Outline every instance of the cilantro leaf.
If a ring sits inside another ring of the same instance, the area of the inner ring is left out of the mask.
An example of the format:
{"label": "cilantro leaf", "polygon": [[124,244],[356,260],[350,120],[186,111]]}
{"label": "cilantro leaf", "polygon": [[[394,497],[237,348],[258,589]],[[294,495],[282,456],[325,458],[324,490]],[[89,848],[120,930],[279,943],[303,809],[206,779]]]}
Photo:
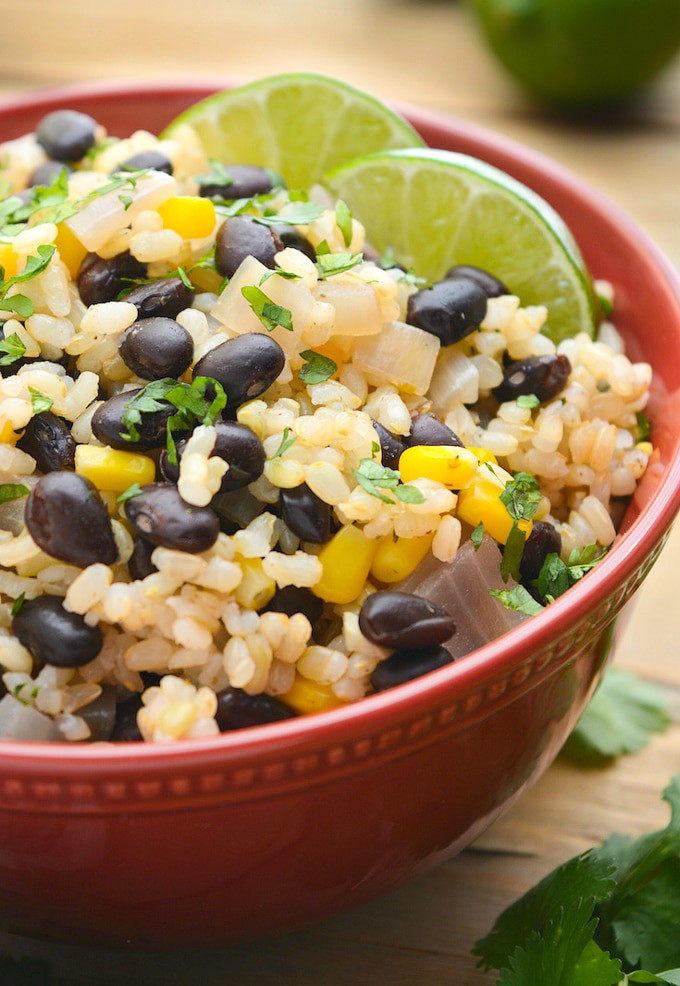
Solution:
{"label": "cilantro leaf", "polygon": [[390,269],[395,268],[398,264],[395,251],[392,246],[388,246],[379,258],[378,265],[383,269]]}
{"label": "cilantro leaf", "polygon": [[530,616],[539,614],[543,611],[544,607],[540,605],[522,585],[518,585],[513,588],[508,590],[503,590],[489,589],[489,594],[494,598],[501,602],[505,608],[511,610],[523,613]]}
{"label": "cilantro leaf", "polygon": [[399,283],[403,283],[410,286],[419,287],[427,283],[427,279],[423,277],[418,276],[413,269],[409,269],[398,278]]}
{"label": "cilantro leaf", "polygon": [[293,332],[292,315],[290,310],[276,304],[257,286],[244,286],[240,291],[267,331],[271,332],[278,326]]}
{"label": "cilantro leaf", "polygon": [[615,986],[619,983],[621,972],[621,961],[613,959],[593,942],[592,937],[597,921],[591,918],[593,907],[593,901],[580,899],[561,909],[554,921],[549,923],[542,935],[532,931],[524,946],[518,946],[509,960],[509,968],[504,968],[498,982],[498,986],[537,986],[541,984],[553,986]]}
{"label": "cilantro leaf", "polygon": [[281,455],[297,441],[297,435],[289,437],[291,429],[288,427],[284,427],[281,443],[273,455],[269,457],[267,461],[272,461]]}
{"label": "cilantro leaf", "polygon": [[601,313],[605,318],[609,318],[614,313],[614,306],[612,300],[604,294],[598,293],[597,296],[597,300]]}
{"label": "cilantro leaf", "polygon": [[36,415],[50,410],[54,403],[52,399],[35,388],[29,386],[29,391],[31,395],[31,401],[33,413]]}
{"label": "cilantro leaf", "polygon": [[14,601],[11,608],[11,616],[14,617],[18,615],[22,608],[25,601],[25,592],[22,592]]}
{"label": "cilantro leaf", "polygon": [[150,414],[163,410],[166,405],[162,403],[168,392],[177,386],[177,381],[171,378],[164,378],[160,380],[153,381],[145,386],[126,403],[121,419],[121,423],[124,430],[120,432],[120,437],[127,441],[138,441],[141,436],[137,427],[141,423],[143,414]]}
{"label": "cilantro leaf", "polygon": [[313,350],[309,349],[300,353],[301,357],[305,360],[305,365],[300,369],[299,378],[305,383],[309,385],[317,384],[328,380],[338,369],[337,364],[331,359]]}
{"label": "cilantro leaf", "polygon": [[407,503],[419,504],[424,502],[425,498],[421,490],[414,486],[401,484],[394,489],[394,493],[400,501]]}
{"label": "cilantro leaf", "polygon": [[133,498],[142,494],[143,490],[139,483],[136,483],[131,485],[116,498],[116,504],[124,503]]}
{"label": "cilantro leaf", "polygon": [[640,411],[636,412],[637,430],[637,441],[647,441],[650,435],[651,427],[649,420],[643,412]]}
{"label": "cilantro leaf", "polygon": [[416,487],[402,485],[399,472],[382,465],[374,459],[362,459],[358,468],[353,470],[354,477],[362,488],[368,493],[386,503],[394,504],[395,500],[383,491],[391,489],[400,501],[410,503],[424,503],[424,497],[421,491]]}
{"label": "cilantro leaf", "polygon": [[579,763],[598,764],[617,756],[634,753],[646,746],[652,734],[663,732],[671,722],[670,701],[659,688],[628,671],[614,667],[609,669],[563,749],[563,754]]}
{"label": "cilantro leaf", "polygon": [[535,583],[541,597],[545,599],[554,599],[561,595],[572,585],[580,579],[597,564],[606,553],[606,548],[600,549],[597,544],[590,544],[580,552],[575,548],[570,555],[568,560],[565,564],[555,552],[547,555]]}
{"label": "cilantro leaf", "polygon": [[343,200],[339,199],[336,203],[335,212],[336,223],[343,237],[345,247],[349,248],[352,238],[352,215],[350,209]]}
{"label": "cilantro leaf", "polygon": [[317,259],[322,256],[326,256],[330,254],[330,247],[326,239],[325,239],[320,242],[316,248]]}
{"label": "cilantro leaf", "polygon": [[227,168],[220,161],[209,158],[210,170],[207,174],[197,176],[195,180],[201,186],[210,185],[229,186],[233,184],[233,179]]}
{"label": "cilantro leaf", "polygon": [[534,476],[525,472],[517,472],[511,481],[507,483],[500,497],[501,501],[514,521],[529,520],[533,517],[539,505],[541,498],[540,488]]}
{"label": "cilantro leaf", "polygon": [[5,366],[10,365],[25,355],[26,349],[25,345],[16,333],[12,333],[7,337],[0,340],[0,352],[4,352],[6,355],[0,358],[0,366]]}
{"label": "cilantro leaf", "polygon": [[34,312],[34,306],[31,300],[22,294],[17,294],[7,298],[0,299],[0,310],[9,311],[24,319],[29,318]]}
{"label": "cilantro leaf", "polygon": [[295,209],[291,209],[284,214],[277,214],[261,216],[252,216],[257,223],[267,226],[274,226],[282,224],[294,226],[297,225],[308,225],[322,216],[324,212],[324,208],[316,203],[312,202],[301,202]]}
{"label": "cilantro leaf", "polygon": [[0,484],[0,505],[8,502],[28,496],[30,492],[29,488],[22,484],[4,483],[6,484]]}
{"label": "cilantro leaf", "polygon": [[517,397],[516,402],[517,406],[530,409],[540,406],[540,399],[534,394],[525,394]]}
{"label": "cilantro leaf", "polygon": [[521,577],[520,568],[526,540],[526,533],[520,529],[516,521],[515,521],[508,535],[504,548],[501,560],[501,577],[505,583],[510,577],[519,582]]}
{"label": "cilantro leaf", "polygon": [[481,521],[474,529],[471,533],[470,538],[476,552],[481,545],[484,535],[484,527]]}
{"label": "cilantro leaf", "polygon": [[363,253],[354,254],[348,253],[328,253],[320,254],[317,248],[317,260],[316,265],[318,273],[319,279],[324,279],[350,270],[357,266],[363,262]]}

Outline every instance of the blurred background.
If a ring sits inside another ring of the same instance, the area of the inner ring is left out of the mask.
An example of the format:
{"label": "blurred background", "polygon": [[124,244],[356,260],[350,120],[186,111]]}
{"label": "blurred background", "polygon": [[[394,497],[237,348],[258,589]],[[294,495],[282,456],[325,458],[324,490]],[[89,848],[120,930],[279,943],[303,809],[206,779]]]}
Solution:
{"label": "blurred background", "polygon": [[[602,82],[619,91],[638,84],[640,73],[654,74],[680,43],[679,0],[438,0],[206,0],[186,6],[164,0],[57,0],[24,0],[4,5],[0,35],[0,100],[28,90],[94,80],[172,78],[244,81],[283,71],[313,70],[333,75],[391,102],[416,104],[494,129],[550,155],[617,202],[680,267],[680,59],[673,60],[651,85],[625,104],[601,106]],[[35,943],[0,934],[0,980],[3,986],[53,984],[153,984],[344,986],[351,983],[480,986],[495,979],[476,970],[468,951],[504,907],[558,863],[615,830],[635,833],[666,823],[658,792],[680,767],[680,728],[676,725],[643,753],[603,770],[582,770],[559,761],[511,813],[462,856],[385,899],[314,928],[255,945],[190,954],[137,956]],[[675,602],[680,540],[678,530],[642,589],[616,659],[680,691]],[[530,64],[532,77],[523,79],[533,92],[550,89],[550,103],[534,101],[515,79]],[[640,66],[643,39],[652,54]],[[500,63],[514,64],[513,76]]]}

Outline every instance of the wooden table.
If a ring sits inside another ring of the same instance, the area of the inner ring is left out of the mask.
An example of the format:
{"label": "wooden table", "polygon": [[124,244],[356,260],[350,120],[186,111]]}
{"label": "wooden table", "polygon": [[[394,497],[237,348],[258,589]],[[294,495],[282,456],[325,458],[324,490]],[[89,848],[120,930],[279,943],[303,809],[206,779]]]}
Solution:
{"label": "wooden table", "polygon": [[[483,50],[463,8],[453,0],[261,0],[246,7],[236,0],[204,0],[187,8],[165,0],[117,0],[112,4],[71,0],[23,0],[3,11],[0,94],[97,78],[225,77],[249,79],[279,71],[305,69],[331,73],[385,98],[421,104],[501,131],[557,158],[607,194],[633,217],[680,266],[680,61],[625,117],[596,123],[561,122],[525,103]],[[196,984],[200,986],[345,986],[356,983],[377,986],[481,986],[495,979],[476,970],[469,947],[489,929],[498,912],[556,865],[615,830],[637,833],[666,823],[666,812],[658,795],[671,775],[680,771],[680,725],[676,724],[642,753],[604,770],[583,770],[559,761],[510,813],[463,855],[392,895],[309,930],[244,947],[177,955],[129,955],[42,945],[0,935],[0,957],[34,957],[70,983],[97,986]],[[636,612],[618,651],[618,663],[636,669],[680,695],[680,663],[676,657],[676,574],[680,568],[680,533],[678,529],[639,594]]]}

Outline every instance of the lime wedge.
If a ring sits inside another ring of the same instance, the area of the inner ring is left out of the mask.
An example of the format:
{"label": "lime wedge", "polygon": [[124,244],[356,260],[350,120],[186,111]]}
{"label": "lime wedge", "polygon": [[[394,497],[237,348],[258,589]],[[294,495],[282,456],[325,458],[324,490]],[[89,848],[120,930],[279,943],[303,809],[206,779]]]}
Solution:
{"label": "lime wedge", "polygon": [[523,305],[545,304],[549,309],[547,332],[555,342],[583,331],[594,335],[595,321],[591,280],[573,237],[559,215],[540,197],[505,173],[476,159],[457,153],[426,149],[379,152],[344,164],[328,173],[323,181],[333,193],[343,199],[365,226],[370,243],[380,251],[392,247],[398,260],[432,282],[442,278],[453,264],[472,264],[490,271],[519,296]]}
{"label": "lime wedge", "polygon": [[226,163],[256,164],[270,168],[282,175],[291,188],[302,188],[317,182],[326,171],[357,156],[391,148],[421,147],[424,143],[415,130],[402,118],[375,98],[342,82],[315,73],[290,73],[267,78],[210,96],[188,109],[169,125],[161,136],[170,138],[179,125],[188,124],[195,129],[208,155]]}

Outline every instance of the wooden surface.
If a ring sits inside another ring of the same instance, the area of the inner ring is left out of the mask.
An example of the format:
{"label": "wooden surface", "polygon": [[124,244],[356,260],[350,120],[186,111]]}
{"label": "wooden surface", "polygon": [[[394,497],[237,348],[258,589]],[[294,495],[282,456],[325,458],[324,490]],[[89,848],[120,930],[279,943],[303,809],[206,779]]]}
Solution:
{"label": "wooden surface", "polygon": [[[302,69],[329,72],[385,98],[416,103],[496,129],[553,156],[607,194],[634,218],[680,266],[680,62],[628,113],[613,120],[584,123],[560,121],[533,108],[518,95],[481,46],[460,3],[450,0],[264,0],[246,5],[235,0],[203,0],[188,7],[165,0],[117,0],[113,5],[91,0],[22,0],[3,9],[0,66],[0,96],[35,88],[91,79],[225,76],[247,80],[275,72]],[[245,947],[176,955],[130,955],[43,945],[0,934],[0,966],[2,983],[38,983],[45,968],[79,986],[180,984],[186,986],[346,986],[356,983],[378,986],[481,986],[495,979],[476,970],[469,947],[488,930],[500,911],[557,864],[616,830],[638,833],[667,821],[659,794],[672,774],[680,772],[680,724],[640,754],[603,770],[583,770],[559,761],[510,813],[463,855],[385,899],[305,931]],[[638,670],[680,695],[680,662],[677,656],[677,574],[680,569],[680,529],[676,529],[664,554],[640,591],[633,618],[617,652],[618,663]],[[40,961],[27,980],[9,971],[8,958]]]}

